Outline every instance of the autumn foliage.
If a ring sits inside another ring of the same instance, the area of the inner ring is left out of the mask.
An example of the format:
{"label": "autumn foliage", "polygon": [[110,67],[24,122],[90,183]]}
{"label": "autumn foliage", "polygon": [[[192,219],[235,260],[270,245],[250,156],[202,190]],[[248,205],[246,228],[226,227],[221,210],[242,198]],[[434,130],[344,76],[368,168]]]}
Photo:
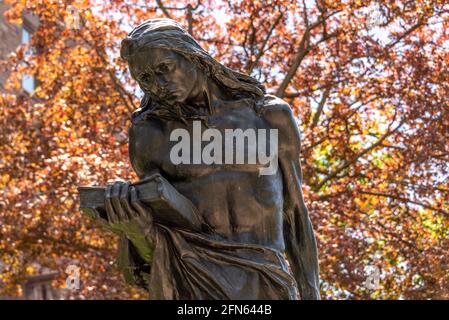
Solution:
{"label": "autumn foliage", "polygon": [[[302,137],[301,161],[304,175],[303,188],[319,245],[322,297],[326,299],[449,298],[449,194],[447,181],[449,174],[449,4],[442,0],[398,1],[321,0],[307,1],[107,1],[7,0],[11,7],[6,15],[11,23],[20,23],[25,11],[38,16],[40,23],[28,46],[21,46],[1,64],[2,70],[11,74],[5,90],[0,97],[0,231],[0,295],[18,296],[24,276],[35,273],[34,262],[61,273],[54,286],[65,287],[65,268],[70,264],[80,265],[82,286],[73,295],[88,298],[145,298],[144,292],[125,285],[116,266],[116,238],[112,233],[98,229],[79,212],[76,187],[80,185],[103,184],[119,179],[135,179],[127,156],[127,133],[131,112],[138,107],[140,93],[119,56],[120,41],[132,27],[148,18],[171,17],[181,23],[216,59],[237,70],[251,74],[266,84],[270,92],[289,101],[297,117]],[[22,74],[34,75],[39,82],[31,97],[19,91]],[[373,267],[380,269],[379,288],[369,288],[365,285],[367,270]],[[80,19],[74,19],[74,7]]]}

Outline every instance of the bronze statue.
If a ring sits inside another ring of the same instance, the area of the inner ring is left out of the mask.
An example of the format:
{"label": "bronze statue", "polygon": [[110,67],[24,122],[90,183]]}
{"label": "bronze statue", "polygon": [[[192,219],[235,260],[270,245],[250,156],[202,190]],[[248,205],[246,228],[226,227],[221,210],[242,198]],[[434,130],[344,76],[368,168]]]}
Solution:
{"label": "bronze statue", "polygon": [[[135,184],[127,182],[116,182],[99,191],[104,208],[103,214],[94,215],[106,227],[121,235],[119,263],[127,281],[147,289],[152,299],[319,299],[319,273],[315,237],[301,190],[300,139],[298,128],[289,105],[281,99],[265,93],[265,87],[253,78],[230,69],[215,60],[184,30],[171,19],[151,19],[136,27],[122,42],[121,57],[128,61],[131,74],[144,92],[140,108],[134,112],[129,133],[129,154],[132,165],[141,181]],[[230,129],[248,133],[245,138],[264,137],[258,134],[274,130],[277,138],[269,141],[269,147],[276,147],[276,162],[273,170],[267,174],[260,174],[264,163],[251,161],[231,161],[238,152],[243,150],[247,159],[262,153],[256,149],[259,145],[247,144],[242,149],[234,146],[229,157],[222,153],[218,138],[224,137],[228,143]],[[193,150],[174,161],[174,136],[178,138],[185,132],[198,139],[198,130],[204,133],[209,130],[205,140],[193,140],[186,146]],[[212,137],[217,139],[213,152],[207,153],[205,147]],[[210,161],[224,156],[226,161]],[[144,200],[153,197],[158,201]],[[250,136],[251,130],[259,132]]]}

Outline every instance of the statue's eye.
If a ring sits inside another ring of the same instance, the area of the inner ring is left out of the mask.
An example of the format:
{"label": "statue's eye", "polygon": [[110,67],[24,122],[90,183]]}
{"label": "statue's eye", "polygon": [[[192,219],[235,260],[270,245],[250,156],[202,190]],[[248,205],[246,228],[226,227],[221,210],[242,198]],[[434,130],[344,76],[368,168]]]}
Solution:
{"label": "statue's eye", "polygon": [[141,75],[140,80],[143,82],[150,82],[152,77],[151,76],[149,73],[145,73]]}
{"label": "statue's eye", "polygon": [[168,73],[170,70],[170,66],[166,64],[162,64],[157,67],[157,73]]}

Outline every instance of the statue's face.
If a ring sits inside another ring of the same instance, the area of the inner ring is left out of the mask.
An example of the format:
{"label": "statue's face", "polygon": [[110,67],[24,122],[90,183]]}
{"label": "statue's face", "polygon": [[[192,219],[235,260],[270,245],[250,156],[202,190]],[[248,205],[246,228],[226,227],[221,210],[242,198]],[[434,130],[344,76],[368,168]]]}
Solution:
{"label": "statue's face", "polygon": [[192,62],[181,55],[165,49],[155,48],[147,49],[138,51],[129,61],[130,72],[134,79],[136,79],[142,90],[166,102],[174,102],[185,103],[187,100],[192,99],[197,95],[202,85],[202,73]]}

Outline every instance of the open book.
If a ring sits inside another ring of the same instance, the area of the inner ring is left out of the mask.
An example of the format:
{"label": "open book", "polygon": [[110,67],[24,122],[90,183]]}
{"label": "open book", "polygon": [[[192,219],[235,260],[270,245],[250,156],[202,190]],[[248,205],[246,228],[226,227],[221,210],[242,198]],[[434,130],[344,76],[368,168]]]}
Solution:
{"label": "open book", "polygon": [[[165,179],[161,175],[157,179],[145,180],[132,184],[136,189],[139,200],[151,209],[151,214],[155,222],[171,226],[192,230],[200,230],[201,222],[196,208],[191,201],[182,195]],[[91,217],[97,216],[108,221],[105,206],[105,194],[106,188],[103,186],[80,186],[78,189],[80,196],[80,209],[86,214]]]}

